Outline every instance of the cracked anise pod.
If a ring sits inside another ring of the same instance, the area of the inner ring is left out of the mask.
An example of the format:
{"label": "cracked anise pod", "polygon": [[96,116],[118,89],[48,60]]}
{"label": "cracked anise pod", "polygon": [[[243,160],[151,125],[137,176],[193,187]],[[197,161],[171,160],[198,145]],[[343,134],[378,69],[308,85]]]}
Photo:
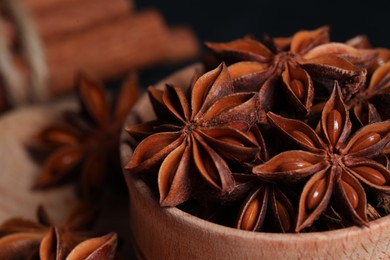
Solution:
{"label": "cracked anise pod", "polygon": [[[355,93],[364,84],[366,73],[366,67],[372,63],[377,55],[377,51],[357,49],[342,43],[329,43],[328,27],[322,27],[312,31],[300,31],[293,35],[291,39],[282,43],[278,39],[275,44],[271,39],[264,44],[252,38],[248,37],[225,43],[205,43],[208,47],[224,60],[230,60],[237,63],[230,65],[228,69],[231,74],[236,91],[260,91],[260,111],[265,112],[270,110],[276,100],[274,96],[277,90],[276,85],[279,81],[287,98],[297,110],[304,114],[309,114],[314,96],[313,81],[322,86],[330,93],[332,89],[334,80],[338,80],[343,86],[343,91],[349,95]],[[261,123],[267,122],[264,112],[260,118]],[[284,50],[279,47],[289,46],[289,50]]]}
{"label": "cracked anise pod", "polygon": [[390,109],[389,105],[390,99],[390,61],[375,70],[368,84],[362,88],[357,93],[353,95],[351,99],[345,101],[347,105],[353,111],[354,115],[362,125],[370,124],[384,120],[390,119]]}
{"label": "cracked anise pod", "polygon": [[[390,49],[384,48],[375,48],[375,49],[378,53],[378,55],[375,60],[370,66],[368,70],[369,75],[371,75],[373,71],[375,71],[377,68],[390,61]],[[350,39],[346,42],[346,44],[355,48],[362,49],[369,49],[373,48],[367,36],[363,35],[359,35],[355,37]]]}
{"label": "cracked anise pod", "polygon": [[20,218],[14,218],[4,222],[0,227],[0,259],[66,259],[98,259],[89,257],[101,257],[105,256],[104,259],[114,259],[116,251],[116,243],[117,239],[116,234],[112,233],[98,238],[88,238],[87,231],[96,219],[96,210],[87,204],[81,203],[75,207],[65,220],[62,225],[56,226],[52,221],[42,206],[38,207],[37,212],[37,222]]}
{"label": "cracked anise pod", "polygon": [[136,75],[131,74],[127,80],[123,83],[115,101],[115,107],[111,104],[103,86],[85,76],[81,76],[78,83],[78,94],[80,101],[81,111],[77,113],[69,111],[65,111],[63,121],[56,122],[41,130],[30,145],[35,150],[49,150],[50,154],[44,161],[41,174],[35,182],[34,188],[40,189],[49,188],[62,184],[76,178],[80,185],[83,197],[92,200],[98,198],[108,180],[122,184],[119,157],[119,138],[126,115],[138,99],[139,93]]}
{"label": "cracked anise pod", "polygon": [[288,196],[283,191],[278,184],[263,181],[258,176],[251,174],[233,174],[237,183],[235,188],[237,193],[244,193],[246,197],[239,212],[237,221],[236,228],[251,231],[264,231],[262,230],[285,233],[294,231],[295,223],[295,212],[294,207]]}
{"label": "cracked anise pod", "polygon": [[222,64],[215,69],[204,74],[195,81],[187,97],[183,89],[167,85],[165,90],[149,88],[149,96],[158,120],[152,123],[148,122],[139,126],[128,126],[127,130],[131,135],[134,131],[138,134],[143,128],[148,133],[150,126],[157,131],[140,142],[136,148],[132,157],[125,168],[132,173],[143,173],[158,169],[158,188],[160,196],[160,204],[164,206],[174,206],[182,203],[188,199],[191,194],[193,174],[202,177],[203,181],[213,188],[223,193],[230,193],[234,187],[234,180],[226,158],[242,163],[256,161],[260,153],[260,147],[249,131],[257,119],[257,93],[233,93],[233,83],[225,65]]}
{"label": "cracked anise pod", "polygon": [[334,89],[330,98],[323,109],[321,120],[320,136],[304,122],[282,117],[270,112],[268,116],[273,125],[303,150],[294,150],[283,152],[275,156],[265,163],[253,168],[253,172],[265,180],[272,181],[284,181],[290,184],[297,182],[305,182],[300,198],[296,229],[298,231],[311,226],[316,219],[326,210],[331,201],[343,217],[352,221],[358,225],[368,225],[367,212],[367,201],[365,189],[367,186],[371,190],[390,194],[390,171],[381,164],[371,159],[382,152],[390,140],[390,120],[368,125],[362,128],[349,138],[352,125],[349,118],[349,114],[341,96],[341,90],[336,82]]}

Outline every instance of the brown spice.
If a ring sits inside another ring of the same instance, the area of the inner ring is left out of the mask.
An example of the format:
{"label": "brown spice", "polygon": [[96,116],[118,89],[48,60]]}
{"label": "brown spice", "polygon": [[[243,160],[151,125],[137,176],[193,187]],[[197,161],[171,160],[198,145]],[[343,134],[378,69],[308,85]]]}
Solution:
{"label": "brown spice", "polygon": [[[75,177],[80,183],[83,197],[92,200],[96,200],[106,184],[106,180],[118,178],[122,181],[120,172],[119,155],[117,149],[122,126],[127,114],[138,99],[139,93],[136,74],[131,74],[123,84],[118,94],[114,108],[110,103],[102,85],[85,76],[80,76],[78,87],[78,93],[80,100],[80,113],[68,112],[62,121],[48,126],[39,133],[31,145],[34,150],[48,150],[52,152],[44,162],[42,172],[33,186],[38,189],[50,188],[65,183]],[[111,175],[108,179],[107,172]]]}
{"label": "brown spice", "polygon": [[[352,138],[348,139],[351,129],[351,124],[347,110],[341,98],[341,92],[337,83],[331,97],[324,107],[321,120],[321,138],[308,126],[304,123],[296,120],[288,119],[269,113],[269,119],[283,134],[287,136],[301,148],[307,152],[297,150],[284,152],[276,156],[264,164],[253,168],[254,173],[270,181],[283,180],[288,182],[305,181],[305,185],[301,194],[296,231],[300,231],[313,223],[328,206],[332,196],[337,196],[336,206],[344,216],[359,225],[367,225],[367,202],[364,188],[360,183],[367,185],[372,189],[388,193],[390,192],[390,171],[370,158],[380,153],[390,140],[390,122],[388,121],[369,125],[359,130]],[[300,163],[287,170],[280,167],[292,160]],[[289,134],[296,129],[307,136],[302,141],[300,136]],[[306,139],[312,139],[313,145],[309,144]],[[307,176],[311,176],[309,180],[305,180]]]}
{"label": "brown spice", "polygon": [[[161,132],[156,127],[155,133],[145,138],[137,147],[126,169],[134,173],[158,169],[158,185],[160,196],[160,204],[164,206],[175,206],[187,200],[191,194],[191,167],[198,173],[209,186],[228,194],[233,190],[234,182],[232,175],[225,158],[234,158],[240,162],[248,162],[255,161],[260,153],[260,146],[246,134],[257,120],[256,107],[257,97],[256,93],[245,93],[233,94],[233,88],[232,81],[225,65],[221,63],[219,67],[205,74],[195,81],[188,99],[186,94],[182,89],[167,85],[164,91],[149,88],[149,93],[159,124],[162,128]],[[154,131],[148,128],[156,124],[145,123],[147,124],[135,127],[135,133],[143,132],[150,133]],[[131,135],[134,129],[127,126],[127,130]]]}

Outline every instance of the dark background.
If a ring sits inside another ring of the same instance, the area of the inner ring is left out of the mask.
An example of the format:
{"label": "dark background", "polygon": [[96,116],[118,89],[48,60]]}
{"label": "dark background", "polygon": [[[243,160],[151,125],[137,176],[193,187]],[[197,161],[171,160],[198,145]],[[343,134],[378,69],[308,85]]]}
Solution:
{"label": "dark background", "polygon": [[[250,34],[260,39],[265,32],[271,36],[289,36],[300,29],[314,29],[323,25],[329,25],[331,29],[331,41],[344,41],[358,34],[366,34],[369,38],[374,47],[383,47],[390,48],[390,0],[346,1],[341,0],[337,1],[287,1],[267,0],[251,1],[247,0],[227,1],[200,0],[196,1],[164,0],[136,0],[137,9],[143,9],[152,7],[160,10],[169,25],[186,24],[193,28],[200,41],[228,41]],[[184,65],[180,65],[149,70],[141,74],[141,84],[146,85],[151,84],[172,71]]]}
{"label": "dark background", "polygon": [[160,0],[135,0],[139,9],[147,7],[157,7],[162,13],[170,25],[183,24],[188,24],[194,29],[201,40],[214,41],[224,41],[233,39],[249,33],[259,37],[266,33],[272,36],[288,36],[300,29],[313,29],[326,24],[331,26],[331,35],[333,40],[342,41],[359,34],[367,34],[375,46],[381,46],[390,47],[390,0],[342,1],[321,1],[317,0],[307,1],[288,1],[268,0],[250,1],[246,0],[226,1],[201,0],[195,1]]}

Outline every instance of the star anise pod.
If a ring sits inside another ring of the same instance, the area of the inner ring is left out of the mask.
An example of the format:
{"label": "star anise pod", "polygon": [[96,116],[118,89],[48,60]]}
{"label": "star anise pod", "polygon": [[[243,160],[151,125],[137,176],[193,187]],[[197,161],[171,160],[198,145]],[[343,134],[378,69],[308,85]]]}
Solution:
{"label": "star anise pod", "polygon": [[[85,256],[89,251],[91,255],[100,251],[104,252],[108,249],[114,253],[116,249],[116,235],[112,234],[108,236],[93,240],[91,240],[96,242],[90,243],[86,242],[88,230],[92,225],[96,218],[96,210],[87,204],[81,203],[75,207],[65,220],[62,225],[55,225],[42,206],[38,207],[37,212],[37,222],[20,218],[14,218],[4,222],[0,227],[0,259],[64,259],[72,251],[74,255]],[[104,243],[108,248],[100,248]],[[81,257],[77,259],[85,259]]]}
{"label": "star anise pod", "polygon": [[[276,85],[281,85],[284,92],[289,100],[297,110],[306,115],[310,112],[314,96],[313,81],[322,86],[330,93],[334,82],[332,81],[337,80],[343,84],[343,92],[349,95],[353,94],[361,87],[365,80],[367,66],[372,63],[377,55],[376,51],[370,50],[360,50],[341,43],[329,43],[328,27],[323,27],[312,31],[299,31],[288,41],[274,43],[271,38],[264,44],[252,38],[247,37],[226,43],[205,43],[208,47],[223,59],[237,62],[228,67],[231,73],[236,91],[252,91],[256,90],[260,92],[261,104],[260,111],[267,112],[272,108],[276,100],[274,96],[277,89]],[[266,123],[266,117],[264,112],[260,119],[261,123]],[[288,50],[281,49],[280,47],[288,48]]]}
{"label": "star anise pod", "polygon": [[141,129],[153,129],[157,132],[147,137],[138,144],[131,159],[125,168],[134,173],[147,172],[158,169],[158,188],[160,196],[160,204],[164,206],[174,206],[182,203],[190,197],[192,185],[191,180],[195,176],[201,176],[204,182],[210,186],[222,192],[228,193],[232,191],[234,186],[234,180],[228,165],[226,158],[239,162],[253,162],[259,157],[260,147],[248,132],[257,120],[257,93],[241,93],[233,94],[233,84],[225,65],[222,64],[215,69],[203,75],[195,81],[187,96],[182,88],[167,85],[164,91],[150,87],[148,92],[158,121],[148,122],[139,126],[130,126],[126,128],[129,133],[139,133]]}
{"label": "star anise pod", "polygon": [[78,87],[78,94],[80,101],[81,111],[76,113],[71,111],[66,111],[62,120],[46,127],[38,134],[33,143],[35,150],[49,149],[51,153],[44,162],[41,174],[35,182],[34,187],[40,189],[53,187],[64,183],[72,179],[77,179],[80,183],[83,198],[92,200],[97,198],[108,180],[121,179],[115,183],[122,183],[119,158],[119,138],[126,115],[138,99],[138,89],[136,76],[132,74],[124,83],[119,92],[114,106],[110,103],[102,85],[85,76],[80,76]]}
{"label": "star anise pod", "polygon": [[[378,53],[378,55],[374,62],[372,63],[368,69],[369,75],[371,75],[373,71],[375,71],[377,68],[390,61],[390,49],[384,48],[375,48],[375,49]],[[363,35],[359,35],[357,36],[352,38],[347,41],[346,40],[346,44],[355,48],[362,49],[372,49],[372,45],[369,40],[367,36]]]}
{"label": "star anise pod", "polygon": [[354,115],[360,123],[362,125],[370,124],[384,120],[390,119],[390,110],[389,106],[390,98],[390,61],[382,66],[378,67],[374,72],[368,84],[362,88],[348,100],[346,100],[346,104],[353,111]]}
{"label": "star anise pod", "polygon": [[69,259],[67,260],[88,259],[115,259],[117,243],[117,235],[114,233],[110,233],[106,235],[98,237],[81,240],[81,241],[70,248],[68,248],[68,242],[72,239],[55,227],[51,227],[50,229],[43,238],[40,244],[39,251],[39,259],[44,260],[52,260],[50,259],[62,260]]}
{"label": "star anise pod", "polygon": [[390,193],[390,171],[385,167],[371,158],[381,153],[390,140],[390,120],[368,125],[362,128],[349,138],[352,126],[347,108],[343,102],[339,86],[336,82],[334,89],[330,98],[326,104],[322,113],[320,135],[303,122],[297,120],[285,118],[269,112],[268,117],[272,124],[303,150],[293,150],[284,152],[275,156],[267,162],[252,169],[255,174],[268,181],[285,181],[290,184],[300,182],[305,182],[300,198],[296,229],[298,231],[311,226],[316,219],[327,209],[332,197],[334,205],[343,216],[358,225],[368,225],[367,212],[367,201],[365,188],[379,192]]}
{"label": "star anise pod", "polygon": [[264,231],[262,230],[285,233],[294,231],[295,221],[295,211],[292,203],[281,187],[274,183],[264,181],[257,176],[252,174],[234,174],[237,183],[236,188],[241,193],[245,193],[246,197],[239,212],[237,222],[235,228],[252,231]]}
{"label": "star anise pod", "polygon": [[[252,170],[253,164],[252,167],[238,173],[233,173],[236,184],[232,193],[222,197],[214,194],[207,194],[218,198],[216,200],[226,204],[230,204],[234,202],[243,200],[238,216],[235,227],[242,230],[257,231],[290,232],[294,230],[295,221],[295,211],[293,205],[288,196],[284,193],[284,188],[275,183],[266,182],[247,170]],[[268,154],[262,134],[257,126],[253,126],[251,130],[261,148],[261,158],[263,162],[268,161]]]}

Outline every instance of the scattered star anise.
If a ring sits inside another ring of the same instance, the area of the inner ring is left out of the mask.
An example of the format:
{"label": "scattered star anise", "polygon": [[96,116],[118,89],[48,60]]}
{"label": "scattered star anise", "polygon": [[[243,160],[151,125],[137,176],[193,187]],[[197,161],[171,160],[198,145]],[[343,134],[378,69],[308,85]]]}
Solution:
{"label": "scattered star anise", "polygon": [[54,259],[59,260],[66,259],[70,260],[85,259],[104,259],[111,260],[116,258],[117,236],[115,233],[110,233],[106,235],[82,240],[71,248],[67,248],[69,239],[58,229],[52,226],[49,231],[42,239],[39,250],[39,256],[41,260],[49,260]]}
{"label": "scattered star anise", "polygon": [[102,257],[105,259],[114,259],[116,252],[117,236],[113,233],[100,237],[89,238],[86,231],[92,224],[95,218],[96,211],[86,204],[78,204],[61,226],[55,226],[42,206],[37,209],[38,223],[20,218],[14,218],[4,222],[0,227],[0,259],[48,259],[90,259],[87,257]]}
{"label": "scattered star anise", "polygon": [[307,115],[310,111],[314,96],[314,81],[331,92],[334,80],[338,80],[343,86],[343,90],[348,96],[354,93],[364,84],[366,73],[366,67],[372,63],[377,55],[376,51],[357,49],[342,43],[329,43],[328,27],[323,27],[312,31],[300,31],[293,35],[290,40],[279,40],[275,42],[270,38],[264,44],[252,38],[247,37],[226,43],[205,43],[208,47],[224,60],[237,62],[229,66],[229,72],[231,73],[236,91],[252,91],[256,90],[260,92],[261,108],[262,113],[260,119],[261,123],[266,123],[265,113],[272,108],[276,99],[274,95],[277,90],[276,85],[281,85],[284,92],[296,111]]}
{"label": "scattered star anise", "polygon": [[30,146],[37,150],[49,149],[51,153],[45,160],[41,174],[35,182],[34,187],[38,189],[49,188],[62,184],[71,179],[79,180],[83,197],[90,200],[97,199],[107,180],[121,179],[115,183],[122,183],[119,159],[119,138],[124,120],[129,111],[138,99],[138,89],[136,76],[132,74],[124,83],[119,91],[114,107],[110,103],[103,86],[85,76],[80,76],[78,87],[78,95],[80,100],[81,112],[65,112],[62,121],[54,123],[41,130]]}
{"label": "scattered star anise", "polygon": [[127,126],[127,132],[138,135],[140,131],[155,132],[147,137],[138,144],[131,159],[125,168],[132,173],[147,172],[158,168],[158,188],[160,196],[160,204],[164,206],[175,206],[184,202],[190,197],[192,186],[191,180],[196,176],[201,176],[204,182],[210,186],[224,193],[230,193],[234,187],[234,180],[226,158],[234,161],[245,162],[257,161],[260,153],[260,147],[252,136],[250,130],[257,119],[256,103],[258,102],[257,93],[233,93],[233,83],[225,65],[222,64],[215,69],[203,75],[194,82],[187,95],[183,89],[167,85],[165,90],[149,89],[149,95],[158,121],[148,122],[139,126]]}
{"label": "scattered star anise", "polygon": [[332,198],[335,205],[342,215],[358,225],[367,225],[367,201],[365,188],[379,192],[390,193],[390,171],[382,165],[371,159],[382,152],[390,140],[390,120],[368,125],[362,128],[350,138],[351,126],[348,110],[343,102],[339,86],[336,82],[334,89],[330,98],[323,109],[321,121],[320,135],[302,121],[285,118],[269,112],[268,116],[273,125],[304,150],[293,150],[284,152],[275,156],[267,162],[252,169],[254,173],[264,179],[270,181],[284,180],[290,183],[305,182],[300,198],[297,221],[296,231],[300,231],[305,228],[311,226],[316,219],[326,210]]}

